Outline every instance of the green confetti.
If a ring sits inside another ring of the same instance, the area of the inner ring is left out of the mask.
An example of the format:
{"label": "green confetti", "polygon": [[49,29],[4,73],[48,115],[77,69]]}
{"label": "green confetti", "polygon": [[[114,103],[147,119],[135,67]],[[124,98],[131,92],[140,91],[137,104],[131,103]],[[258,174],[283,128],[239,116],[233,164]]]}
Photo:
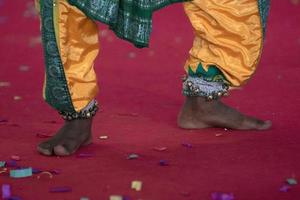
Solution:
{"label": "green confetti", "polygon": [[5,161],[0,161],[0,167],[4,167],[6,163]]}
{"label": "green confetti", "polygon": [[296,179],[294,178],[287,178],[286,180],[289,185],[297,185],[298,183]]}
{"label": "green confetti", "polygon": [[10,170],[10,177],[13,178],[23,178],[32,176],[32,168],[26,168],[24,169]]}

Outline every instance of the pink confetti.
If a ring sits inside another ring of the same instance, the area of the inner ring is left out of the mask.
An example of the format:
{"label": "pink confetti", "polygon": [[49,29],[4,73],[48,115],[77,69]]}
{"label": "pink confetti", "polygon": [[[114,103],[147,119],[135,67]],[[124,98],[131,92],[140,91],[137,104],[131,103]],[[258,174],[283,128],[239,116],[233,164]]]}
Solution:
{"label": "pink confetti", "polygon": [[192,148],[192,144],[186,143],[182,143],[182,146],[188,148]]}
{"label": "pink confetti", "polygon": [[12,160],[19,161],[21,160],[20,156],[14,155],[12,155],[11,158]]}
{"label": "pink confetti", "polygon": [[54,170],[49,170],[49,172],[55,175],[57,175],[61,174],[61,171],[56,169],[52,169]]}
{"label": "pink confetti", "polygon": [[211,199],[214,200],[234,200],[234,197],[232,193],[227,193],[217,192],[213,192],[211,195]]}
{"label": "pink confetti", "polygon": [[76,156],[79,158],[85,158],[92,157],[95,155],[91,153],[81,153]]}
{"label": "pink confetti", "polygon": [[53,187],[49,189],[49,192],[54,193],[58,193],[71,192],[72,190],[72,188],[67,186],[62,186],[64,187]]}
{"label": "pink confetti", "polygon": [[160,152],[168,150],[167,149],[167,147],[154,147],[153,150],[158,151]]}
{"label": "pink confetti", "polygon": [[287,192],[292,188],[288,185],[282,185],[284,186],[280,187],[279,191],[282,192]]}

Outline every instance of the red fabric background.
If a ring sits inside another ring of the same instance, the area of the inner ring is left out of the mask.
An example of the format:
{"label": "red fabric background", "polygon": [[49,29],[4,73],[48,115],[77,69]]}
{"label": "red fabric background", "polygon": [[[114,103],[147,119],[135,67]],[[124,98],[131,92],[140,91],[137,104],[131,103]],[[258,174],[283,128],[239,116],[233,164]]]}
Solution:
{"label": "red fabric background", "polygon": [[[250,131],[246,132],[215,129],[192,131],[181,130],[176,125],[176,117],[182,103],[180,76],[184,73],[182,67],[192,43],[193,35],[190,25],[180,5],[172,6],[156,14],[154,18],[154,30],[150,49],[137,50],[129,44],[119,40],[102,26],[102,52],[96,63],[96,68],[101,86],[99,98],[103,111],[96,116],[94,128],[95,141],[92,145],[79,151],[93,153],[95,157],[83,159],[73,156],[66,158],[53,157],[49,158],[41,156],[35,151],[35,147],[42,139],[36,137],[36,133],[51,134],[61,126],[62,122],[56,112],[43,102],[41,94],[44,69],[41,44],[35,42],[39,35],[39,23],[37,17],[32,16],[32,2],[26,0],[2,1],[0,3],[0,82],[11,82],[10,87],[0,87],[0,118],[9,120],[0,124],[0,160],[7,160],[14,154],[21,156],[22,160],[18,165],[47,169],[58,169],[62,172],[51,180],[46,179],[38,180],[36,176],[18,180],[11,179],[6,175],[0,175],[0,184],[7,183],[12,185],[14,194],[26,200],[63,200],[74,200],[84,196],[94,199],[107,199],[112,194],[129,195],[132,199],[155,200],[209,200],[211,191],[232,192],[238,200],[300,200],[300,187],[295,185],[289,193],[279,193],[279,188],[287,177],[294,176],[300,180],[300,137],[299,133],[300,103],[299,87],[300,59],[300,5],[295,5],[298,1],[273,1],[268,28],[265,50],[259,68],[250,83],[240,90],[235,91],[225,101],[245,113],[272,120],[274,124],[273,130],[262,132]],[[72,193],[52,194],[47,191],[51,186],[69,186],[73,188]],[[130,189],[131,180],[141,180],[144,184],[142,192],[136,192]],[[128,153],[137,153],[141,157],[136,160],[126,160]],[[167,152],[157,152],[151,149],[157,146],[168,146]],[[158,165],[160,159],[169,160],[170,166],[162,167]],[[109,139],[104,142],[95,138],[101,135],[108,135]],[[180,146],[184,142],[191,143],[194,148],[188,149]],[[22,65],[29,66],[29,71],[19,71]],[[190,196],[184,197],[181,192],[188,192]],[[22,100],[14,100],[14,96],[21,96]],[[220,133],[225,133],[223,137],[215,137]]]}

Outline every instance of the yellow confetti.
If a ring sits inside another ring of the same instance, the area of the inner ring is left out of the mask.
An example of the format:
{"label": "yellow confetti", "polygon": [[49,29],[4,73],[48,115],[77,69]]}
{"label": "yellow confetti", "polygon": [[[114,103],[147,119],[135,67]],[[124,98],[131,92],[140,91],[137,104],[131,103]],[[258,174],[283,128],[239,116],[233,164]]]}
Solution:
{"label": "yellow confetti", "polygon": [[103,136],[99,136],[99,139],[103,140],[107,140],[108,138],[109,137],[105,135]]}
{"label": "yellow confetti", "polygon": [[119,195],[111,195],[110,198],[110,200],[123,200],[123,197]]}
{"label": "yellow confetti", "polygon": [[131,188],[137,191],[141,191],[142,189],[142,182],[140,181],[132,181],[131,186]]}

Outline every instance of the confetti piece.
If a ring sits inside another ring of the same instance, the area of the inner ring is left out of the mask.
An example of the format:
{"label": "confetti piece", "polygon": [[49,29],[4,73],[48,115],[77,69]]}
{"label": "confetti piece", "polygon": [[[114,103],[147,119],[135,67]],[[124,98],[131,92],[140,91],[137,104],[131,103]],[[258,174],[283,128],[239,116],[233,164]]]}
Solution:
{"label": "confetti piece", "polygon": [[214,192],[211,194],[211,199],[214,200],[234,200],[234,197],[232,193],[228,194],[229,193]]}
{"label": "confetti piece", "polygon": [[284,186],[280,187],[279,191],[282,192],[287,192],[292,188],[288,185],[282,185]]}
{"label": "confetti piece", "polygon": [[[127,196],[123,196],[122,198],[124,198],[121,200],[129,200],[131,199]],[[137,199],[140,200],[142,199]]]}
{"label": "confetti piece", "polygon": [[8,169],[6,168],[2,168],[4,169],[0,170],[0,174],[5,173],[9,172],[8,171]]}
{"label": "confetti piece", "polygon": [[153,150],[158,151],[160,152],[168,150],[167,149],[167,147],[154,147]]}
{"label": "confetti piece", "polygon": [[136,53],[134,52],[130,52],[128,55],[128,57],[132,59],[135,58],[136,58]]}
{"label": "confetti piece", "polygon": [[80,200],[91,200],[89,198],[85,197],[81,197]]}
{"label": "confetti piece", "polygon": [[0,82],[0,87],[7,87],[11,86],[11,83],[9,82]]}
{"label": "confetti piece", "polygon": [[38,174],[42,172],[42,170],[34,168],[32,170],[33,175],[34,174]]}
{"label": "confetti piece", "polygon": [[43,138],[49,138],[53,136],[51,135],[43,134],[39,133],[38,134],[37,132],[36,137]]}
{"label": "confetti piece", "polygon": [[24,65],[20,65],[22,66],[19,66],[19,71],[20,71],[24,72],[29,71],[29,66]]}
{"label": "confetti piece", "polygon": [[2,199],[9,199],[11,196],[11,189],[10,185],[7,184],[3,184],[2,187]]}
{"label": "confetti piece", "polygon": [[8,200],[22,200],[22,198],[15,196],[13,196],[7,199]]}
{"label": "confetti piece", "polygon": [[129,160],[131,160],[139,158],[139,155],[135,154],[131,154],[126,158]]}
{"label": "confetti piece", "polygon": [[296,179],[294,178],[287,178],[286,181],[289,185],[297,185],[298,183]]}
{"label": "confetti piece", "polygon": [[165,160],[160,160],[159,165],[162,166],[169,166],[169,163]]}
{"label": "confetti piece", "polygon": [[21,160],[20,156],[14,155],[12,155],[11,158],[12,160],[19,161]]}
{"label": "confetti piece", "polygon": [[108,136],[99,136],[99,139],[103,140],[107,140],[108,138]]}
{"label": "confetti piece", "polygon": [[37,177],[37,179],[42,179],[40,178],[44,175],[47,175],[51,180],[53,178],[53,174],[51,172],[43,171],[45,172],[41,172]]}
{"label": "confetti piece", "polygon": [[91,153],[81,153],[76,156],[79,158],[87,158],[92,157],[95,155]]}
{"label": "confetti piece", "polygon": [[6,166],[9,167],[17,167],[17,162],[14,160],[10,160],[6,162]]}
{"label": "confetti piece", "polygon": [[22,97],[20,96],[14,96],[14,100],[17,101],[22,99]]}
{"label": "confetti piece", "polygon": [[72,188],[67,186],[62,186],[64,187],[53,187],[49,189],[49,192],[52,193],[58,193],[71,192],[72,190]]}
{"label": "confetti piece", "polygon": [[132,181],[131,186],[131,188],[137,191],[141,191],[142,189],[142,182],[140,181]]}
{"label": "confetti piece", "polygon": [[225,134],[220,134],[222,133],[218,134],[215,134],[216,137],[220,137],[224,135]]}
{"label": "confetti piece", "polygon": [[24,168],[26,169],[22,169],[10,170],[10,177],[13,178],[23,178],[32,176],[32,168]]}
{"label": "confetti piece", "polygon": [[0,161],[0,167],[5,167],[6,163],[5,161]]}
{"label": "confetti piece", "polygon": [[110,200],[123,200],[123,197],[119,195],[111,195],[110,198]]}
{"label": "confetti piece", "polygon": [[186,143],[182,143],[182,146],[188,148],[192,148],[192,144]]}
{"label": "confetti piece", "polygon": [[49,172],[55,175],[57,175],[61,174],[61,171],[56,169],[52,169],[54,170],[49,170]]}

